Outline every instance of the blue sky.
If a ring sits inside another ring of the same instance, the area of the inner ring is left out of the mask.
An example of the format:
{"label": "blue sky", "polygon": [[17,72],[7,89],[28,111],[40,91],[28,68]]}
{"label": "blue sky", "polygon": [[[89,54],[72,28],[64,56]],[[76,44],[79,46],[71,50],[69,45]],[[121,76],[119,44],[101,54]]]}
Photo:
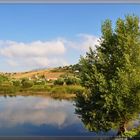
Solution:
{"label": "blue sky", "polygon": [[31,70],[36,68],[47,67],[53,67],[61,65],[65,65],[77,63],[80,55],[84,55],[87,50],[89,46],[94,47],[95,44],[98,44],[97,40],[101,35],[101,25],[106,18],[111,19],[114,27],[115,22],[118,17],[124,18],[124,15],[131,14],[135,14],[140,16],[140,5],[132,4],[0,4],[0,71],[22,71]]}

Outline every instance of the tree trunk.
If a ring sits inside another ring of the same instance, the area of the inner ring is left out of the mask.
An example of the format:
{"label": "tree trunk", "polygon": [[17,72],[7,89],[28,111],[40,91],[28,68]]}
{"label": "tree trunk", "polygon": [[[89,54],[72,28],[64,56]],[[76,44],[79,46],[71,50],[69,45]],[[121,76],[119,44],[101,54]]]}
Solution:
{"label": "tree trunk", "polygon": [[125,122],[121,122],[123,123],[120,123],[118,131],[117,136],[121,136],[125,131],[126,133],[126,126]]}

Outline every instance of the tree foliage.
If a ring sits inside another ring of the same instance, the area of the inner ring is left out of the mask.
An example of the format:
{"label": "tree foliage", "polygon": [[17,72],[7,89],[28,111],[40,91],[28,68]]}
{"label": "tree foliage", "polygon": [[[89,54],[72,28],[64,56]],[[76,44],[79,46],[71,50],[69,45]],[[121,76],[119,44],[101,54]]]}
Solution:
{"label": "tree foliage", "polygon": [[54,81],[54,85],[63,85],[64,83],[64,79],[62,78],[58,78],[58,79]]}
{"label": "tree foliage", "polygon": [[8,77],[0,74],[0,84],[4,82],[9,80]]}
{"label": "tree foliage", "polygon": [[34,85],[33,81],[28,80],[27,78],[23,78],[21,82],[23,88],[29,88],[33,86]]}
{"label": "tree foliage", "polygon": [[125,131],[123,130],[126,126],[128,122],[138,117],[140,110],[140,96],[139,92],[140,86],[140,38],[139,17],[132,15],[134,16],[127,15],[124,20],[119,18],[116,23],[115,29],[112,28],[112,24],[110,20],[105,21],[102,26],[102,35],[100,41],[100,45],[96,46],[96,50],[93,50],[90,48],[89,52],[87,52],[85,57],[81,57],[80,64],[82,68],[80,72],[80,76],[82,84],[87,90],[82,94],[77,94],[76,103],[76,112],[82,120],[85,125],[89,130],[94,131],[106,131],[116,127],[120,129],[117,130],[123,132]]}
{"label": "tree foliage", "polygon": [[76,85],[80,84],[80,79],[76,77],[72,76],[67,76],[64,80],[67,86],[68,85]]}

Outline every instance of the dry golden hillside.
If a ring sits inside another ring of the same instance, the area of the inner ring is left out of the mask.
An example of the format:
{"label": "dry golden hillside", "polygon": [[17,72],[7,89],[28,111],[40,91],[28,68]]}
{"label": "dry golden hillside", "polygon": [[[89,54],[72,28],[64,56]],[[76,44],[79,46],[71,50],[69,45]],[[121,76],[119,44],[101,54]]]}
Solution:
{"label": "dry golden hillside", "polygon": [[53,69],[49,69],[45,70],[38,70],[34,71],[24,72],[13,73],[11,77],[14,78],[18,79],[23,78],[32,78],[40,76],[44,76],[48,79],[55,79],[59,77],[61,75],[65,73],[66,72],[53,71]]}

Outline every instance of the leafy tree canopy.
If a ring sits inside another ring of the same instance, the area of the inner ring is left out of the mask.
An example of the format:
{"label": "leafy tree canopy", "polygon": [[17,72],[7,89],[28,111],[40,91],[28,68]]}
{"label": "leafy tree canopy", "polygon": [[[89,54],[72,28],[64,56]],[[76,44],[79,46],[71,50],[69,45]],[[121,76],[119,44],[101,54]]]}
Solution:
{"label": "leafy tree canopy", "polygon": [[89,52],[87,52],[85,57],[81,57],[79,64],[83,67],[80,72],[80,76],[82,84],[87,90],[82,94],[77,94],[76,103],[76,112],[82,120],[86,127],[91,131],[106,131],[112,128],[118,128],[119,133],[123,133],[128,122],[138,117],[140,110],[140,91],[139,93],[140,85],[140,37],[139,18],[134,15],[128,15],[123,19],[118,19],[116,23],[115,29],[112,28],[112,24],[110,20],[105,21],[102,26],[102,35],[100,41],[100,45],[96,46],[96,50],[89,49]]}
{"label": "leafy tree canopy", "polygon": [[8,77],[0,74],[0,84],[4,82],[9,80]]}

